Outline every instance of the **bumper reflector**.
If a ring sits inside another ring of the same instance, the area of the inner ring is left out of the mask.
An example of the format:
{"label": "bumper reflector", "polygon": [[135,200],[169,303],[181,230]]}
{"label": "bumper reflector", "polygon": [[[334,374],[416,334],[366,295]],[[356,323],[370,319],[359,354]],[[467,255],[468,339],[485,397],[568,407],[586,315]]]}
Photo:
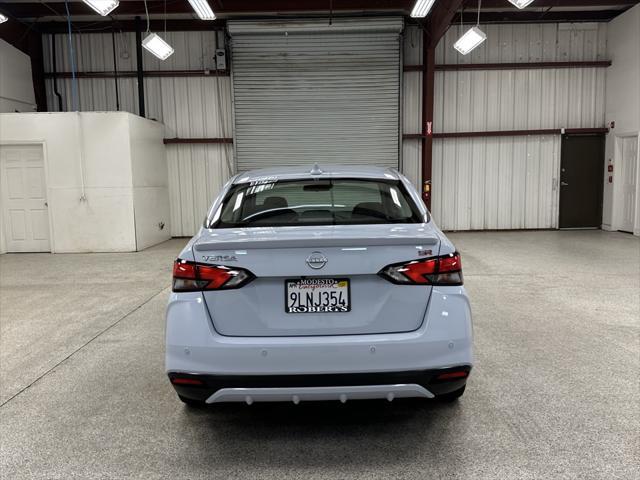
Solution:
{"label": "bumper reflector", "polygon": [[468,377],[469,373],[468,371],[457,371],[455,372],[449,372],[441,374],[436,377],[437,380],[456,380]]}
{"label": "bumper reflector", "polygon": [[175,385],[199,386],[200,386],[204,385],[203,381],[197,379],[191,378],[171,378],[171,383]]}

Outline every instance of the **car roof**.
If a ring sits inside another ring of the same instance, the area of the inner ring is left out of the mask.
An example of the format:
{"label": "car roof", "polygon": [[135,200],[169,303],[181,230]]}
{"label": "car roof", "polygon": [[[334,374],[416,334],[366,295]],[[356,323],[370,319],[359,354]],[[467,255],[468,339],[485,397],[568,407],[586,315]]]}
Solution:
{"label": "car roof", "polygon": [[[394,168],[361,165],[311,164],[302,166],[273,167],[249,171],[237,175],[233,183],[237,184],[268,180],[272,181],[314,178],[352,178],[375,179],[399,180],[399,173]],[[322,173],[316,173],[318,170]]]}

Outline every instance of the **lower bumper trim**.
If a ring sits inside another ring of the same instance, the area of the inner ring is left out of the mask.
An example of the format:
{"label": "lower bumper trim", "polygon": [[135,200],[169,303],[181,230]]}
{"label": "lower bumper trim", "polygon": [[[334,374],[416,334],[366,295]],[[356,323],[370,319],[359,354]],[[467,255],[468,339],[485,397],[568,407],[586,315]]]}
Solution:
{"label": "lower bumper trim", "polygon": [[296,404],[302,401],[328,401],[335,400],[344,403],[348,400],[369,399],[386,399],[391,401],[395,398],[434,398],[434,394],[422,386],[415,384],[393,384],[389,385],[369,385],[347,386],[264,388],[222,388],[205,400],[207,404],[222,402],[244,402],[248,404],[255,402],[285,402],[290,401]]}
{"label": "lower bumper trim", "polygon": [[[293,396],[302,397],[296,392],[338,392],[338,400],[340,395],[347,395],[347,398],[356,398],[355,393],[360,394],[360,390],[381,387],[385,394],[375,393],[381,396],[365,398],[386,398],[387,393],[394,393],[388,388],[399,386],[408,386],[409,390],[400,389],[403,396],[414,396],[431,398],[423,393],[427,392],[436,397],[458,390],[466,384],[467,378],[442,379],[443,374],[462,371],[468,374],[472,368],[469,364],[444,368],[412,371],[326,374],[245,375],[224,375],[178,372],[168,372],[169,378],[178,394],[182,397],[201,402],[245,401],[248,394],[252,399],[261,395],[245,393],[251,391],[266,393],[273,392],[285,394],[284,401],[293,401]],[[408,390],[419,391],[420,395],[407,395]],[[222,400],[230,395],[233,399],[229,400]],[[351,397],[348,392],[354,392]],[[224,392],[217,396],[217,392]],[[394,394],[394,399],[399,397]]]}

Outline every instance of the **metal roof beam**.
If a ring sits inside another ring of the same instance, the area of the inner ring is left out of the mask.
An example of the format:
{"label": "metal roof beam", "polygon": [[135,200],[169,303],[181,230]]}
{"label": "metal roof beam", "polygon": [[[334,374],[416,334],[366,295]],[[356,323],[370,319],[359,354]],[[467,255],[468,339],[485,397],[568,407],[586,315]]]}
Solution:
{"label": "metal roof beam", "polygon": [[[495,12],[481,12],[480,19],[480,24],[511,23],[551,23],[574,22],[607,22],[624,12],[624,10],[597,10],[575,11],[557,11],[553,10],[547,11],[523,10],[518,10],[514,9],[513,11]],[[453,24],[461,23],[461,15],[463,24],[475,24],[477,20],[477,11],[466,10],[462,13],[457,13],[452,20]]]}
{"label": "metal roof beam", "polygon": [[[637,0],[536,0],[526,9],[557,7],[559,8],[566,7],[630,7],[640,2]],[[500,9],[509,10],[517,8],[507,0],[482,0],[482,9]],[[478,0],[465,0],[465,8],[477,8]]]}

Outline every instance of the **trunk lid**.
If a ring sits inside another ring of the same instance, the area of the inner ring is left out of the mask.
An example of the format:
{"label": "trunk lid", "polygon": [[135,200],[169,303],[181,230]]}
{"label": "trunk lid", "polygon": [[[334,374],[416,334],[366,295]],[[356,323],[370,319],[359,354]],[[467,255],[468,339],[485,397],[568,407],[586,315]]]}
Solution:
{"label": "trunk lid", "polygon": [[[194,260],[200,263],[244,268],[251,271],[257,278],[238,290],[207,291],[202,293],[215,328],[220,334],[230,336],[288,336],[370,334],[414,331],[421,325],[429,302],[432,287],[420,285],[396,285],[376,275],[382,268],[390,264],[438,255],[440,240],[435,230],[428,224],[393,224],[389,225],[362,225],[226,229],[205,230],[193,246]],[[286,304],[288,291],[286,281],[299,280],[335,279],[347,280],[350,300],[350,312],[286,313]]]}

